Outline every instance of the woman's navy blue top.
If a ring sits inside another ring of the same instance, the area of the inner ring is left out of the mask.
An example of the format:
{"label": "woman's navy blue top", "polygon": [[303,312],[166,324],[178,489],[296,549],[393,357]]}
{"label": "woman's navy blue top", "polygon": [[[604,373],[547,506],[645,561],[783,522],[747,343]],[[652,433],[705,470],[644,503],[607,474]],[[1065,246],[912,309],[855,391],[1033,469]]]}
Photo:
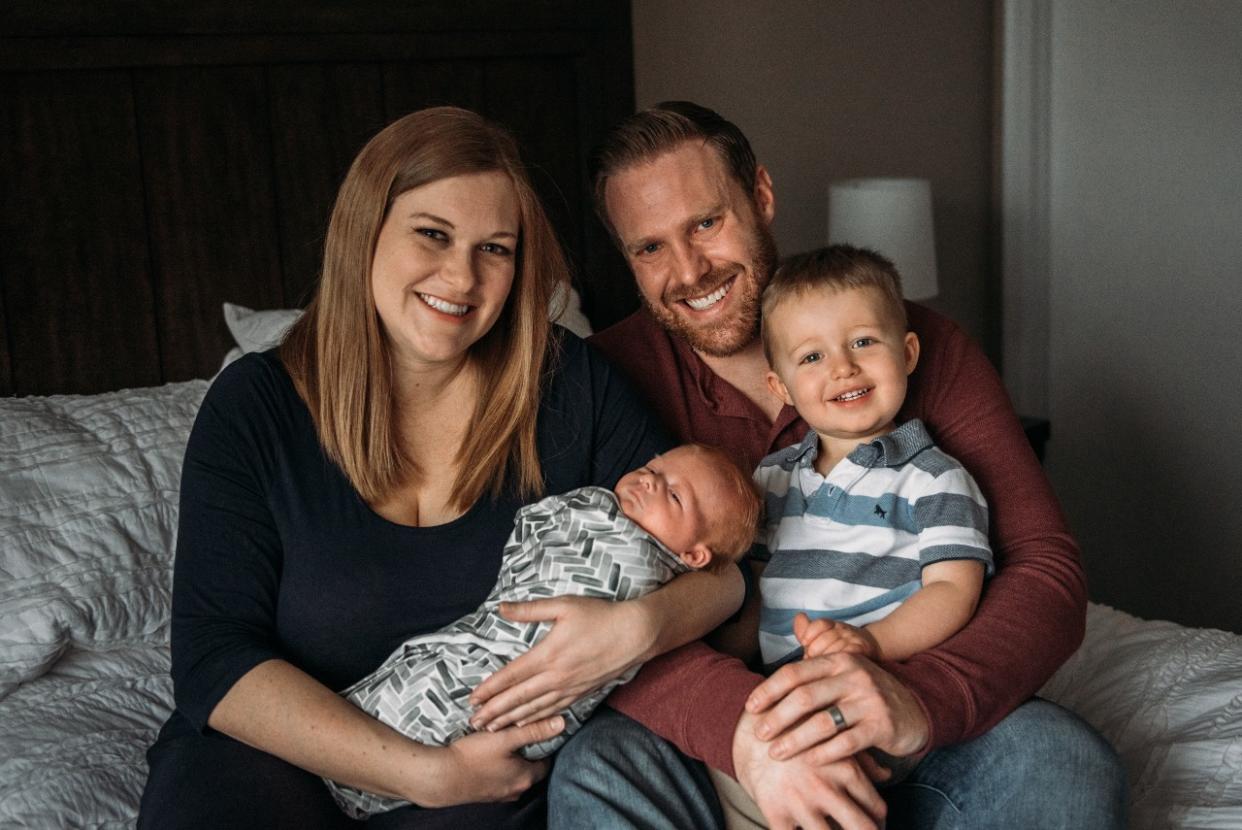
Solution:
{"label": "woman's navy blue top", "polygon": [[[373,512],[321,448],[308,410],[274,351],[245,356],[223,371],[208,391],[189,439],[182,476],[171,629],[172,669],[177,709],[160,739],[166,740],[192,729],[203,730],[214,707],[241,676],[268,658],[285,659],[336,691],[374,670],[405,638],[439,628],[478,607],[496,580],[504,544],[523,500],[509,494],[495,501],[485,496],[461,517],[435,527],[410,527],[390,522]],[[618,372],[579,339],[558,329],[561,347],[540,405],[537,435],[547,494],[587,485],[613,486],[621,476],[670,445],[665,433]]]}

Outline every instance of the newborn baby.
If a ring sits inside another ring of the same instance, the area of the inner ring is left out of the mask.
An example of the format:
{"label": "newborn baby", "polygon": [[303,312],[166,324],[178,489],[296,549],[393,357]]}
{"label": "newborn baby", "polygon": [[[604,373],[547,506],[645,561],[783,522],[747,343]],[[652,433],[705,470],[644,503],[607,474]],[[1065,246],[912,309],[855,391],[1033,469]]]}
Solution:
{"label": "newborn baby", "polygon": [[[356,705],[420,744],[443,746],[471,731],[469,693],[483,680],[534,645],[552,627],[550,622],[517,623],[502,618],[497,611],[499,604],[568,595],[627,600],[646,594],[676,575],[692,569],[725,566],[741,558],[753,541],[761,504],[749,477],[719,449],[693,444],[678,447],[622,477],[614,491],[590,486],[547,498],[518,510],[513,531],[505,547],[498,580],[482,607],[438,631],[410,638],[394,651],[376,671],[340,693]],[[637,667],[564,710],[565,730],[553,738],[520,750],[527,759],[543,758],[559,748],[615,687],[633,678]],[[360,819],[407,803],[326,781],[335,799],[350,816]]]}

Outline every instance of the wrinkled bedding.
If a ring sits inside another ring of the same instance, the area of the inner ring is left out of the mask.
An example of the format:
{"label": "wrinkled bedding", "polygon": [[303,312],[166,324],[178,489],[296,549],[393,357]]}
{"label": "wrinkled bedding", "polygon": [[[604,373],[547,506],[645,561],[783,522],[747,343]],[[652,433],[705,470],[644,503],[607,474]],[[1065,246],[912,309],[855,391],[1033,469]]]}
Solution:
{"label": "wrinkled bedding", "polygon": [[145,753],[173,708],[167,648],[147,646],[106,652],[68,651],[50,671],[20,687],[0,703],[0,827],[133,827],[147,772]]}
{"label": "wrinkled bedding", "polygon": [[172,709],[167,642],[178,489],[184,447],[207,380],[88,396],[0,399],[0,827],[130,827],[146,775],[145,750]]}
{"label": "wrinkled bedding", "polygon": [[1188,628],[1170,622],[1146,621],[1105,606],[1091,605],[1088,610],[1087,636],[1082,646],[1040,692],[1043,696],[1078,713],[1104,735],[1120,754],[1129,775],[1130,824],[1131,828],[1242,828],[1242,636],[1219,630]]}
{"label": "wrinkled bedding", "polygon": [[[0,827],[132,827],[146,773],[144,753],[171,709],[167,635],[179,474],[185,441],[207,384],[206,380],[94,396],[0,399]],[[1242,635],[1140,620],[1105,606],[1090,607],[1086,643],[1044,688],[1043,695],[1080,713],[1111,741],[1125,761],[1131,784],[1132,828],[1242,828]]]}

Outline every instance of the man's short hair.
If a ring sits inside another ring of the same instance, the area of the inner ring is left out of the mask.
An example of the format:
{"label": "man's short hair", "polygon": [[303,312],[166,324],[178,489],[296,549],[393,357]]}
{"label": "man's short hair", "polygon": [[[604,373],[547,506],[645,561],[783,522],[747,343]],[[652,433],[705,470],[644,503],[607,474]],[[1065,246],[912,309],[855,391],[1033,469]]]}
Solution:
{"label": "man's short hair", "polygon": [[591,175],[595,208],[602,222],[615,239],[616,233],[607,213],[605,194],[608,180],[612,175],[637,164],[649,161],[687,141],[700,141],[716,151],[730,174],[748,195],[754,193],[757,164],[750,143],[738,127],[710,109],[688,101],[666,101],[627,117],[606,136],[591,160]]}
{"label": "man's short hair", "polygon": [[838,291],[857,288],[875,288],[880,294],[884,311],[890,322],[904,333],[908,326],[899,273],[891,261],[873,250],[837,244],[794,255],[784,259],[762,295],[761,316],[761,333],[764,352],[771,366],[773,362],[771,327],[768,322],[771,312],[782,303],[817,290]]}

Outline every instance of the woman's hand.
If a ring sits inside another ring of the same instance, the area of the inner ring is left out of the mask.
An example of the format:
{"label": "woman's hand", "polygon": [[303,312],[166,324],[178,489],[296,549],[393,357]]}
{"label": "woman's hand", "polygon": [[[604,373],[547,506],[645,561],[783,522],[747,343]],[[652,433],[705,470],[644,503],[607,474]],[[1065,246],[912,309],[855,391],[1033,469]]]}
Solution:
{"label": "woman's hand", "polygon": [[641,600],[618,602],[581,597],[561,597],[521,603],[501,603],[500,612],[506,619],[521,622],[552,621],[552,628],[538,644],[484,681],[472,694],[469,702],[480,707],[470,722],[477,729],[497,729],[513,724],[525,724],[554,715],[650,657],[657,635]]}
{"label": "woman's hand", "polygon": [[[872,746],[896,757],[907,757],[923,751],[931,733],[922,705],[900,681],[867,659],[848,653],[836,653],[786,664],[757,687],[747,700],[746,712],[759,716],[755,722],[755,736],[771,742],[770,754],[775,759],[784,759],[805,752],[811,762],[822,765],[848,758]],[[837,726],[830,707],[846,722],[844,727]]]}
{"label": "woman's hand", "polygon": [[[516,754],[520,747],[552,738],[564,729],[564,718],[555,717],[542,720],[523,726],[492,732],[473,733],[461,738],[442,750],[443,774],[437,777],[442,786],[428,796],[424,794],[418,803],[425,807],[440,807],[477,802],[513,801],[548,773],[550,764],[546,760],[528,761]],[[424,789],[428,782],[419,782]]]}

